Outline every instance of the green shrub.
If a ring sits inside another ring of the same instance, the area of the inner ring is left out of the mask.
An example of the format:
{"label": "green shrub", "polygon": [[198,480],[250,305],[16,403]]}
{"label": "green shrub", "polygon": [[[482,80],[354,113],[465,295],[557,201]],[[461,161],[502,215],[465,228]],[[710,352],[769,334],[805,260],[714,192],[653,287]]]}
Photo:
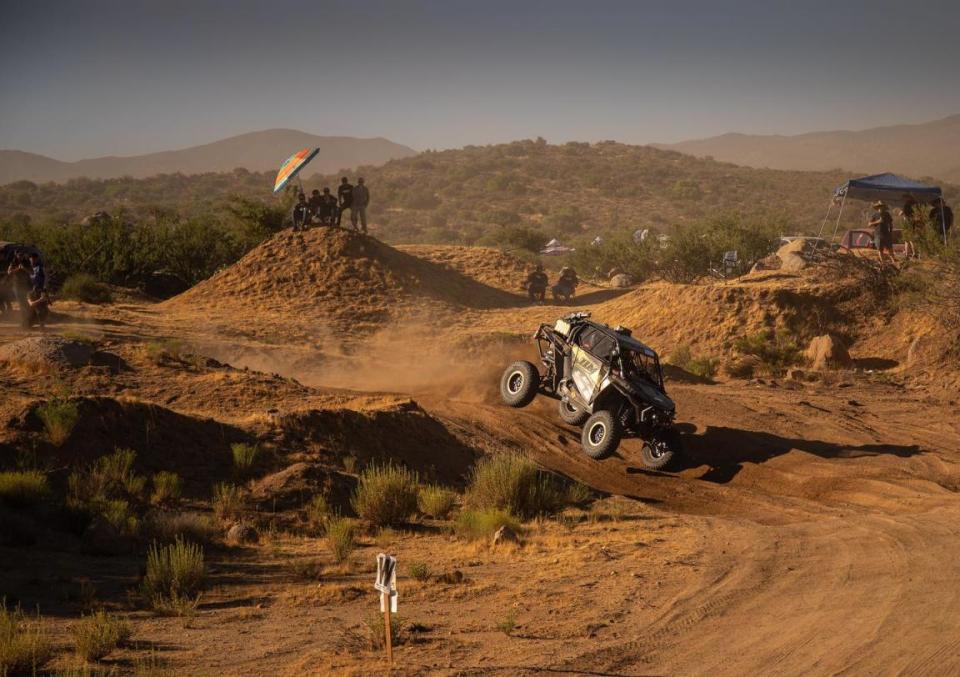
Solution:
{"label": "green shrub", "polygon": [[496,629],[509,636],[516,627],[517,623],[515,611],[511,610],[506,616],[497,622]]}
{"label": "green shrub", "polygon": [[182,341],[175,339],[165,339],[167,340],[148,342],[145,349],[148,359],[156,365],[161,365],[168,360],[177,361],[182,361],[184,354],[184,346]]}
{"label": "green shrub", "polygon": [[774,375],[782,375],[788,367],[798,364],[803,360],[802,350],[787,330],[782,329],[775,332],[770,330],[763,331],[756,334],[740,337],[734,343],[734,349],[738,352],[745,355],[752,355],[758,358],[765,369]]}
{"label": "green shrub", "polygon": [[[375,613],[368,616],[364,622],[367,629],[369,641],[369,648],[375,651],[382,650],[385,646],[385,619],[383,613]],[[391,614],[390,618],[391,636],[391,642],[392,646],[399,646],[407,642],[406,630],[406,626],[398,614]]]}
{"label": "green shrub", "polygon": [[112,294],[110,288],[88,273],[77,273],[67,278],[60,289],[60,295],[65,298],[96,304],[108,303],[112,301]]}
{"label": "green shrub", "polygon": [[124,499],[136,502],[142,500],[147,478],[134,473],[133,467],[136,457],[136,452],[128,449],[117,449],[113,454],[101,456],[88,469],[72,473],[68,479],[68,499],[79,505],[112,499]]}
{"label": "green shrub", "polygon": [[129,625],[126,621],[101,610],[89,616],[84,617],[73,626],[72,633],[77,655],[85,661],[98,661],[128,641],[131,635],[131,630]]}
{"label": "green shrub", "polygon": [[79,410],[77,404],[68,400],[59,398],[50,400],[38,406],[36,412],[43,425],[50,442],[56,446],[61,446],[68,440],[79,419]]}
{"label": "green shrub", "polygon": [[215,515],[221,520],[237,519],[240,516],[244,508],[244,500],[240,489],[235,485],[227,483],[219,483],[214,486],[213,492],[212,505]]}
{"label": "green shrub", "polygon": [[694,356],[689,345],[685,344],[679,346],[670,356],[669,361],[670,363],[691,374],[709,379],[715,376],[718,370],[719,362],[717,358]]}
{"label": "green shrub", "polygon": [[384,465],[372,465],[362,472],[352,500],[353,508],[360,517],[376,526],[394,526],[404,523],[416,512],[419,489],[419,481],[416,473],[392,463]]}
{"label": "green shrub", "polygon": [[240,443],[232,443],[231,448],[235,469],[242,474],[249,472],[253,466],[259,453],[259,448],[256,444]]}
{"label": "green shrub", "polygon": [[477,510],[469,509],[461,511],[458,515],[455,523],[454,530],[457,535],[468,540],[481,540],[491,538],[500,527],[505,526],[519,533],[520,523],[516,518],[505,510],[490,508],[489,509]]}
{"label": "green shrub", "polygon": [[199,513],[193,512],[171,513],[158,511],[151,515],[147,523],[147,529],[154,539],[161,543],[171,543],[178,539],[203,544],[213,542],[220,531],[209,516]]}
{"label": "green shrub", "polygon": [[43,620],[38,613],[35,619],[27,619],[19,608],[8,610],[5,598],[0,604],[0,675],[22,675],[38,674],[41,669],[53,656],[52,647],[46,636]]}
{"label": "green shrub", "polygon": [[161,471],[154,474],[152,479],[153,489],[151,496],[151,502],[155,505],[171,505],[176,503],[180,498],[182,494],[182,481],[176,473],[165,471]]}
{"label": "green shrub", "polygon": [[411,577],[422,582],[426,581],[431,577],[432,573],[430,566],[426,562],[420,561],[410,562],[408,567],[408,571]]}
{"label": "green shrub", "polygon": [[436,519],[446,519],[450,514],[456,503],[457,496],[455,492],[437,485],[428,485],[421,488],[418,497],[418,504],[420,512]]}
{"label": "green shrub", "polygon": [[96,514],[100,516],[115,528],[120,535],[131,536],[136,536],[139,532],[140,523],[139,519],[126,500],[122,499],[112,499],[108,500],[96,501],[87,504],[91,514]]}
{"label": "green shrub", "polygon": [[315,495],[304,507],[307,521],[310,526],[321,533],[325,528],[326,524],[332,513],[331,509],[325,496],[321,495]]}
{"label": "green shrub", "polygon": [[172,544],[163,545],[155,543],[148,549],[146,571],[143,583],[143,595],[155,610],[180,614],[195,607],[205,578],[204,556],[202,547],[177,538]]}
{"label": "green shrub", "polygon": [[480,459],[473,470],[466,496],[467,506],[478,509],[500,509],[523,518],[556,511],[564,506],[564,490],[553,475],[543,472],[527,457],[515,452],[501,452]]}
{"label": "green shrub", "polygon": [[0,473],[0,502],[9,506],[21,508],[39,504],[49,493],[46,475],[38,471],[9,471]]}
{"label": "green shrub", "polygon": [[354,549],[356,533],[356,523],[350,519],[336,516],[327,520],[326,535],[327,542],[335,561],[341,563],[347,560]]}

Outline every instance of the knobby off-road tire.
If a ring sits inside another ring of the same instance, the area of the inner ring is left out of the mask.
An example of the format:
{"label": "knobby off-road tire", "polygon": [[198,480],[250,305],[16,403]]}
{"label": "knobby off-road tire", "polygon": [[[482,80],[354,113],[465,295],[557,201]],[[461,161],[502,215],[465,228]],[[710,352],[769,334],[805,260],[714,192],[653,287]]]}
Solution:
{"label": "knobby off-road tire", "polygon": [[524,407],[531,403],[536,396],[540,385],[540,376],[536,367],[528,361],[517,361],[507,367],[501,378],[500,385],[500,391],[502,399],[508,406],[519,408]]}
{"label": "knobby off-road tire", "polygon": [[589,412],[583,410],[577,407],[569,401],[559,400],[559,417],[566,423],[575,426],[582,426],[590,416]]}
{"label": "knobby off-road tire", "polygon": [[613,454],[617,449],[621,440],[623,432],[620,422],[611,412],[602,409],[590,416],[584,425],[581,437],[582,446],[588,456],[596,460],[602,460]]}
{"label": "knobby off-road tire", "polygon": [[642,460],[645,467],[652,470],[659,470],[664,469],[679,458],[682,453],[682,446],[678,432],[674,430],[668,430],[658,434],[654,440],[644,442],[641,452]]}

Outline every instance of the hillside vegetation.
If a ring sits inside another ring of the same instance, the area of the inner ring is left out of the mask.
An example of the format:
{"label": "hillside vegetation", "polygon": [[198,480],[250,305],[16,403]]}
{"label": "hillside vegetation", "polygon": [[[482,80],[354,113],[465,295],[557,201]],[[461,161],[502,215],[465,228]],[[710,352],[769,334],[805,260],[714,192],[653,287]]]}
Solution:
{"label": "hillside vegetation", "polygon": [[[490,245],[533,252],[554,236],[583,250],[599,234],[615,249],[639,228],[649,228],[689,242],[697,267],[705,267],[722,248],[757,249],[750,255],[767,253],[776,235],[817,232],[833,189],[849,177],[843,172],[805,172],[750,169],[649,147],[614,143],[550,145],[540,140],[436,152],[360,168],[350,176],[364,175],[371,190],[372,233],[390,243]],[[49,254],[60,278],[82,271],[112,283],[129,284],[158,269],[172,270],[191,285],[239,258],[245,251],[289,223],[292,190],[276,198],[271,194],[273,172],[238,171],[195,175],[167,174],[145,179],[72,180],[63,185],[19,182],[0,187],[0,240],[34,241]],[[869,207],[863,203],[847,209],[841,227],[863,222]],[[303,181],[307,190],[328,185],[335,189],[337,175],[314,175]],[[84,218],[102,210],[112,214],[109,221],[94,219],[93,225],[80,225]],[[955,201],[960,191],[949,185],[946,197]],[[707,230],[716,246],[702,247]],[[678,279],[691,278],[697,270],[681,271]]]}

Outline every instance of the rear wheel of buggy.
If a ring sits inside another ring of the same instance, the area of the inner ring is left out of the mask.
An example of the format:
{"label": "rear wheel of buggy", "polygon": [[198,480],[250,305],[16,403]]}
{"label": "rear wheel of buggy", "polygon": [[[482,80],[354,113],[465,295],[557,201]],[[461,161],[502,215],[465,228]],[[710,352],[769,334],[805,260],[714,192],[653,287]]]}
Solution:
{"label": "rear wheel of buggy", "polygon": [[528,361],[517,361],[507,367],[502,376],[500,384],[500,391],[503,402],[512,407],[524,407],[531,403],[537,394],[540,383],[540,375],[536,367]]}
{"label": "rear wheel of buggy", "polygon": [[566,423],[575,426],[582,426],[590,416],[589,412],[585,411],[568,401],[560,400],[559,405],[559,417]]}
{"label": "rear wheel of buggy", "polygon": [[642,461],[645,467],[652,470],[660,470],[665,468],[674,461],[679,459],[682,451],[679,433],[674,430],[669,430],[657,434],[654,438],[644,443],[641,451]]}
{"label": "rear wheel of buggy", "polygon": [[620,422],[610,411],[602,410],[590,415],[583,427],[581,438],[582,445],[587,455],[596,460],[602,460],[613,454],[617,449],[621,440],[623,432]]}

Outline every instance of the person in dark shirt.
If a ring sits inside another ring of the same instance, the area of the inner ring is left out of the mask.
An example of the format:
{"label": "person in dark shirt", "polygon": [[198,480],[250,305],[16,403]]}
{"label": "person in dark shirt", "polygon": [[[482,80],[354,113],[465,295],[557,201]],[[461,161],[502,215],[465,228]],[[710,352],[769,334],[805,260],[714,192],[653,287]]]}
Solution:
{"label": "person in dark shirt", "polygon": [[324,187],[322,196],[320,196],[316,213],[318,219],[321,225],[331,226],[337,219],[339,212],[337,199],[331,193],[329,187]]}
{"label": "person in dark shirt", "polygon": [[337,195],[340,211],[337,218],[337,225],[340,226],[343,212],[347,209],[351,209],[351,219],[353,219],[353,193],[354,187],[349,182],[348,177],[342,177],[341,183],[338,187],[338,191]]}
{"label": "person in dark shirt", "polygon": [[351,221],[355,230],[359,220],[363,234],[367,234],[367,226],[366,209],[370,200],[370,194],[363,177],[358,177],[358,182],[353,191],[352,198]]}
{"label": "person in dark shirt", "polygon": [[888,254],[892,265],[897,268],[893,250],[893,220],[885,203],[881,201],[876,201],[873,206],[876,213],[869,223],[869,226],[874,228],[874,237],[881,267],[884,265],[884,253]]}
{"label": "person in dark shirt", "polygon": [[548,284],[548,278],[544,271],[542,264],[537,264],[536,269],[528,274],[525,285],[529,297],[531,301],[542,303],[545,299],[546,288]]}
{"label": "person in dark shirt", "polygon": [[45,326],[45,321],[49,311],[49,298],[46,287],[46,275],[44,267],[38,253],[34,252],[29,255],[30,273],[30,281],[31,287],[27,298],[28,308],[27,322],[29,327],[36,323],[40,325],[42,330]]}
{"label": "person in dark shirt", "polygon": [[319,205],[320,205],[321,197],[320,190],[314,189],[311,194],[311,196],[308,201],[308,204],[310,209],[311,217],[317,217]]}
{"label": "person in dark shirt", "polygon": [[944,239],[948,238],[954,219],[953,211],[945,202],[942,197],[938,197],[933,203],[933,207],[928,215],[933,226]]}
{"label": "person in dark shirt", "polygon": [[306,230],[308,224],[310,219],[310,208],[305,196],[301,191],[298,196],[298,200],[293,209],[293,231]]}

